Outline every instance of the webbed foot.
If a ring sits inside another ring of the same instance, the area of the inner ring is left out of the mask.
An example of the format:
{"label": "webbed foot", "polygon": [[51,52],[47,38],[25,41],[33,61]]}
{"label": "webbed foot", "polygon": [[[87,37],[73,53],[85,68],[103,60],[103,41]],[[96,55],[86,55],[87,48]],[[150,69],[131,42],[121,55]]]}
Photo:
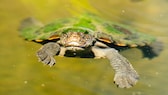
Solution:
{"label": "webbed foot", "polygon": [[102,48],[104,49],[97,47],[93,47],[92,50],[95,53],[93,54],[98,54],[99,57],[100,54],[108,58],[109,60],[111,65],[115,71],[114,82],[118,87],[123,88],[129,88],[136,84],[137,80],[138,82],[139,76],[130,63],[127,59],[118,53],[118,51],[112,48]]}
{"label": "webbed foot", "polygon": [[123,88],[129,88],[135,85],[139,78],[138,74],[136,72],[132,71],[130,72],[126,72],[122,73],[118,72],[117,74],[117,71],[114,78],[114,82],[118,87]]}
{"label": "webbed foot", "polygon": [[37,57],[39,58],[39,62],[40,60],[41,62],[50,66],[52,66],[56,63],[54,58],[52,57],[55,55],[60,51],[60,46],[56,43],[52,42],[48,42],[50,43],[44,44],[44,46],[37,51]]}

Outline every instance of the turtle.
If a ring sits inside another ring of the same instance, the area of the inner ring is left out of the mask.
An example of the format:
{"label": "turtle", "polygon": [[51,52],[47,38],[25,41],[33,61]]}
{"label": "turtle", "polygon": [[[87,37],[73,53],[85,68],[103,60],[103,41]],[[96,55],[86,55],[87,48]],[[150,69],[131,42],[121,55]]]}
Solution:
{"label": "turtle", "polygon": [[56,62],[54,58],[56,55],[69,57],[92,58],[107,58],[115,73],[113,82],[120,88],[129,88],[135,85],[139,79],[139,75],[136,71],[131,64],[128,59],[120,54],[120,51],[127,49],[133,48],[137,48],[141,49],[145,56],[143,57],[153,58],[159,55],[163,48],[162,43],[155,37],[140,32],[135,29],[133,29],[127,25],[113,22],[108,20],[103,19],[96,15],[90,14],[84,14],[84,15],[66,18],[60,18],[45,25],[40,22],[32,17],[27,18],[22,21],[19,30],[20,35],[26,40],[35,42],[39,43],[43,45],[37,52],[37,56],[40,62],[50,66],[53,66]]}

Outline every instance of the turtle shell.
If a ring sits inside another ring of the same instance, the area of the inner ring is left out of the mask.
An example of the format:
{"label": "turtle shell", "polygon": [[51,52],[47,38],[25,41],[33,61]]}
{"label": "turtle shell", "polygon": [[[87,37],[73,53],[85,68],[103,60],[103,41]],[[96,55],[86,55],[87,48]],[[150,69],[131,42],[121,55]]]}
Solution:
{"label": "turtle shell", "polygon": [[82,32],[87,33],[92,35],[97,39],[104,42],[109,43],[113,43],[118,46],[128,46],[133,47],[140,46],[149,45],[156,40],[154,37],[141,33],[125,25],[120,24],[111,22],[106,20],[104,20],[94,15],[90,15],[86,14],[78,17],[67,18],[63,19],[59,19],[53,22],[46,25],[43,25],[41,24],[33,18],[29,18],[23,21],[20,30],[22,32],[20,32],[23,37],[28,40],[33,40],[39,42],[46,40],[49,40],[58,39],[62,33],[71,32],[71,31],[76,32]]}

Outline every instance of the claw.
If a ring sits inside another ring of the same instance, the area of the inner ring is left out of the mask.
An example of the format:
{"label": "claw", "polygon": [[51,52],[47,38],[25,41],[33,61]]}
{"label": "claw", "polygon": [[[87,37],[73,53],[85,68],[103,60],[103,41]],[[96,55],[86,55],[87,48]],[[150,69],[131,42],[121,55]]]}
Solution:
{"label": "claw", "polygon": [[51,60],[49,64],[47,64],[51,67],[56,63],[54,58],[52,57],[51,56]]}

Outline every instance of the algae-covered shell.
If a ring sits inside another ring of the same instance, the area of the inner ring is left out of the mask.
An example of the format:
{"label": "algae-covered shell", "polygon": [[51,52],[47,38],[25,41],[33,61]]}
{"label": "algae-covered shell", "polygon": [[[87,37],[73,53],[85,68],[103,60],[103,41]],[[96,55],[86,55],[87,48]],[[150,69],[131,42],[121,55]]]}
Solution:
{"label": "algae-covered shell", "polygon": [[[125,25],[120,24],[111,22],[106,20],[104,20],[94,15],[90,15],[86,14],[78,17],[67,18],[55,20],[55,21],[46,25],[43,25],[37,21],[33,18],[29,18],[26,20],[29,21],[34,22],[34,25],[33,25],[28,22],[25,23],[25,19],[23,22],[24,24],[22,24],[21,35],[26,38],[25,39],[29,40],[33,40],[38,42],[46,40],[50,40],[57,39],[59,38],[61,34],[65,33],[68,31],[72,31],[88,33],[89,34],[94,35],[94,37],[101,41],[103,41],[109,43],[113,43],[118,46],[127,46],[134,47],[148,45],[149,45],[157,40],[153,37],[139,32]],[[27,28],[23,28],[25,25],[27,26],[25,27]],[[29,24],[29,27],[27,27],[28,26]]]}

